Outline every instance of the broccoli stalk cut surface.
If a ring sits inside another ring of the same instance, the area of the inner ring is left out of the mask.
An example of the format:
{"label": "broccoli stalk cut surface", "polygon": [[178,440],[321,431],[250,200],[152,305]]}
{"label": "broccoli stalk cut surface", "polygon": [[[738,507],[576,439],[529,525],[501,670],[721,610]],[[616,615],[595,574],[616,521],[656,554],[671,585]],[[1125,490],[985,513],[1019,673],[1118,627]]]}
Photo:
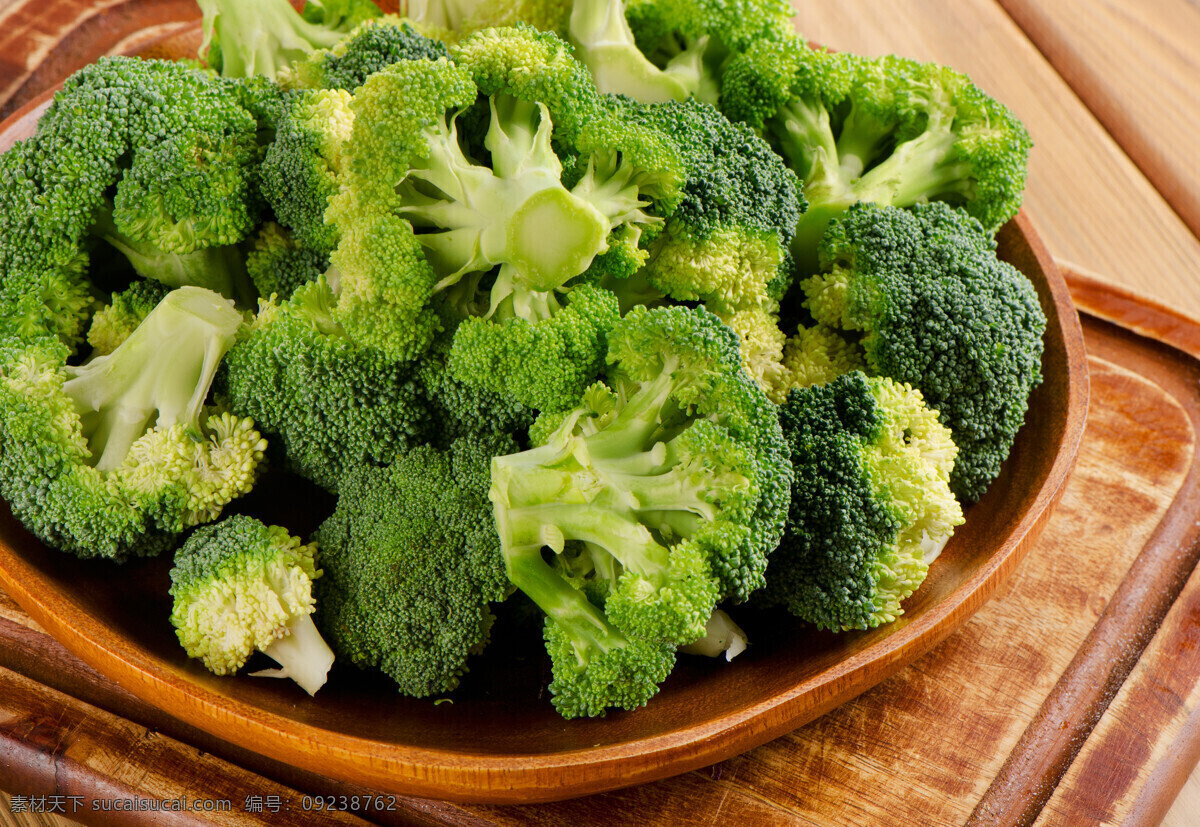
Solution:
{"label": "broccoli stalk cut surface", "polygon": [[315,562],[316,544],[305,545],[281,526],[268,526],[251,517],[236,514],[216,524],[197,529],[178,551],[171,574],[172,622],[180,642],[190,657],[201,659],[209,670],[220,676],[235,673],[256,650],[278,662],[280,668],[255,671],[251,675],[291,679],[311,696],[324,685],[335,656],[318,631],[311,616],[317,606],[312,595],[314,581],[322,575]]}
{"label": "broccoli stalk cut surface", "polygon": [[[567,717],[602,714],[609,705],[632,709],[650,699],[673,664],[673,647],[701,639],[718,600],[743,600],[762,584],[768,554],[779,540],[790,473],[774,408],[741,370],[736,338],[716,317],[699,308],[632,309],[610,332],[608,381],[591,386],[573,410],[540,416],[530,433],[534,448],[493,460],[491,497],[510,579],[547,613],[546,639],[555,674],[551,687],[556,707]],[[554,564],[542,557],[548,548]]]}
{"label": "broccoli stalk cut surface", "polygon": [[793,390],[779,411],[785,437],[790,445],[794,477],[786,532],[768,567],[764,602],[785,605],[793,614],[821,628],[834,631],[875,628],[902,615],[901,602],[920,586],[931,562],[963,519],[962,509],[950,491],[949,482],[957,451],[948,431],[916,390],[883,377],[868,378],[860,371],[852,371],[826,384]]}

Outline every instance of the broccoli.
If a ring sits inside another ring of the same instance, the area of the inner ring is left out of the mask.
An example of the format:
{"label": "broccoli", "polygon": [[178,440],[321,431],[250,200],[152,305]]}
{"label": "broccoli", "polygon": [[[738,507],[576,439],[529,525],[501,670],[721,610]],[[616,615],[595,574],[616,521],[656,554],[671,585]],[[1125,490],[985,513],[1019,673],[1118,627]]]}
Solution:
{"label": "broccoli", "polygon": [[527,24],[539,30],[565,36],[573,0],[406,0],[400,4],[405,16],[424,33],[449,43],[453,43],[470,34],[483,29],[514,26],[519,23]]}
{"label": "broccoli", "polygon": [[783,0],[627,0],[574,0],[567,32],[602,92],[625,95],[643,102],[683,101],[692,96],[715,105],[719,100],[724,67],[734,56],[760,40],[775,41],[793,32],[791,5]]}
{"label": "broccoli", "polygon": [[204,288],[182,287],[169,293],[111,354],[97,356],[78,366],[67,365],[68,348],[51,335],[27,341],[21,350],[14,346],[0,371],[0,491],[24,526],[50,546],[85,557],[95,556],[121,560],[131,554],[153,555],[172,545],[176,536],[191,526],[217,518],[225,504],[251,489],[266,445],[250,420],[204,406],[214,372],[244,319],[229,301]]}
{"label": "broccoli", "polygon": [[[648,209],[645,191],[663,188],[660,170],[624,162],[615,142],[598,140],[619,134],[620,124],[608,116],[585,71],[559,39],[526,27],[482,31],[454,48],[452,61],[400,61],[371,76],[352,98],[354,117],[371,128],[355,129],[344,150],[346,174],[325,218],[341,230],[341,241],[331,257],[330,282],[338,296],[335,314],[351,335],[398,358],[413,358],[425,350],[439,331],[476,316],[498,327],[482,336],[464,333],[461,357],[453,361],[468,382],[479,378],[498,346],[509,370],[525,374],[512,387],[542,389],[546,372],[576,374],[572,398],[593,378],[577,366],[597,363],[609,311],[599,302],[576,303],[574,317],[556,320],[576,285],[596,280],[592,262],[603,261],[603,269],[633,272],[644,258],[636,240],[662,224]],[[671,154],[644,149],[643,129],[631,125],[620,136],[636,154],[656,161]],[[570,188],[564,181],[564,164],[554,147],[560,143],[579,174]],[[567,407],[568,399],[517,398],[524,405]],[[590,147],[582,161],[577,150]]]}
{"label": "broccoli", "polygon": [[949,489],[949,475],[957,454],[952,438],[917,390],[881,377],[870,378],[855,370],[824,385],[793,390],[779,411],[795,474],[786,531],[778,549],[771,555],[762,603],[782,605],[802,619],[826,630],[868,629],[892,621],[902,613],[901,601],[913,593],[926,576],[929,561],[940,551],[964,515]]}
{"label": "broccoli", "polygon": [[356,25],[371,14],[370,3],[360,0],[348,2],[319,2],[306,4],[307,16],[297,12],[289,0],[196,0],[203,14],[203,40],[199,49],[199,55],[225,78],[243,78],[262,75],[275,80],[283,70],[317,50],[333,47]]}
{"label": "broccoli", "polygon": [[317,50],[306,58],[292,65],[280,80],[288,87],[338,89],[353,92],[363,85],[370,76],[390,64],[405,60],[449,58],[449,52],[444,42],[422,35],[406,19],[393,15],[366,20],[332,48]]}
{"label": "broccoli", "polygon": [[136,280],[127,289],[112,294],[109,304],[95,313],[87,332],[87,340],[92,349],[92,355],[103,355],[111,353],[134,331],[157,305],[172,289],[155,280]]}
{"label": "broccoli", "polygon": [[392,678],[404,695],[422,697],[453,691],[466,671],[468,658],[486,645],[493,618],[489,604],[503,600],[513,588],[508,582],[488,499],[490,459],[494,454],[512,452],[517,446],[510,437],[486,438],[466,437],[453,441],[445,452],[423,444],[399,455],[391,464],[382,467],[360,466],[347,476],[340,487],[336,511],[320,527],[314,536],[322,551],[323,578],[318,584],[321,626],[338,654],[362,667],[377,667]]}
{"label": "broccoli", "polygon": [[261,192],[280,224],[289,230],[298,247],[311,253],[325,264],[339,241],[338,226],[325,220],[330,199],[339,192],[339,175],[344,164],[343,151],[352,130],[354,118],[350,108],[351,94],[343,90],[298,90],[284,94],[280,100],[274,137],[267,148],[261,168]]}
{"label": "broccoli", "polygon": [[323,276],[296,289],[288,300],[263,300],[256,318],[224,360],[217,384],[219,395],[232,411],[252,418],[273,441],[283,465],[332,492],[339,492],[339,479],[358,464],[388,464],[397,453],[425,442],[445,447],[456,437],[472,433],[515,432],[527,427],[530,416],[525,409],[488,392],[467,387],[448,374],[446,366],[449,337],[442,334],[418,360],[398,360],[353,338],[333,317],[334,294]]}
{"label": "broccoli", "polygon": [[953,69],[890,56],[874,58],[811,49],[796,37],[758,42],[732,60],[725,72],[721,106],[728,116],[763,131],[803,181],[809,209],[797,225],[792,249],[800,269],[810,271],[816,260],[815,249],[829,221],[857,201],[902,206],[939,199],[962,207],[992,232],[1014,215],[1020,205],[1031,138],[1011,112]]}
{"label": "broccoli", "polygon": [[1042,381],[1041,361],[1046,320],[1033,285],[1019,270],[997,258],[995,241],[976,220],[946,204],[935,202],[905,209],[861,203],[850,208],[842,219],[832,223],[819,248],[820,272],[801,282],[808,308],[817,322],[858,337],[868,372],[917,387],[951,432],[960,453],[951,478],[951,489],[964,504],[978,500],[998,474],[1025,416],[1030,392]]}
{"label": "broccoli", "polygon": [[206,72],[170,62],[111,57],[99,60],[69,77],[39,122],[37,133],[0,157],[0,299],[7,311],[0,321],[0,336],[25,340],[49,329],[72,349],[79,344],[96,304],[90,264],[111,274],[101,237],[128,253],[133,269],[176,286],[191,284],[220,289],[231,297],[243,295],[236,279],[238,264],[231,248],[251,233],[258,222],[259,204],[254,194],[257,160],[258,123],[233,90]]}
{"label": "broccoli", "polygon": [[233,674],[258,650],[277,662],[281,668],[256,671],[251,675],[292,679],[311,696],[324,685],[335,656],[314,625],[313,583],[322,576],[315,559],[316,544],[304,544],[285,529],[241,514],[197,529],[177,551],[170,575],[173,606],[170,618],[179,640],[189,657],[202,659],[206,667],[217,675]]}
{"label": "broccoli", "polygon": [[[529,433],[535,447],[493,460],[491,497],[510,579],[547,614],[546,639],[553,666],[554,705],[566,716],[599,715],[610,705],[630,708],[646,703],[672,668],[674,647],[700,639],[719,599],[743,600],[763,585],[768,555],[781,536],[791,475],[775,408],[742,370],[735,334],[703,308],[673,307],[633,308],[609,333],[607,382],[591,386],[573,410],[541,415]],[[553,564],[542,557],[546,547],[557,554]]]}
{"label": "broccoli", "polygon": [[248,276],[260,296],[267,297],[275,296],[282,301],[288,299],[296,289],[319,278],[328,266],[328,257],[304,246],[287,230],[274,221],[268,221],[263,224],[253,239],[252,246],[246,255],[245,265]]}

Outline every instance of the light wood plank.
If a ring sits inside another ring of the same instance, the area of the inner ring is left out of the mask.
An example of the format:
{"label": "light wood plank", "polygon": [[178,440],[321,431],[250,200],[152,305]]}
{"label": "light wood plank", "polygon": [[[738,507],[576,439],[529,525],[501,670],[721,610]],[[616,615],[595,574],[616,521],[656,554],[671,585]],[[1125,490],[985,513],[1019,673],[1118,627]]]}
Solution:
{"label": "light wood plank", "polygon": [[1196,234],[1200,234],[1200,6],[1188,0],[998,0]]}
{"label": "light wood plank", "polygon": [[[796,3],[798,28],[807,38],[843,50],[872,55],[890,53],[948,64],[970,75],[984,89],[1008,105],[1025,122],[1034,140],[1026,205],[1051,253],[1200,317],[1200,242],[1069,86],[999,5],[990,0],[808,0]],[[1200,107],[1200,100],[1181,101],[1181,106]]]}

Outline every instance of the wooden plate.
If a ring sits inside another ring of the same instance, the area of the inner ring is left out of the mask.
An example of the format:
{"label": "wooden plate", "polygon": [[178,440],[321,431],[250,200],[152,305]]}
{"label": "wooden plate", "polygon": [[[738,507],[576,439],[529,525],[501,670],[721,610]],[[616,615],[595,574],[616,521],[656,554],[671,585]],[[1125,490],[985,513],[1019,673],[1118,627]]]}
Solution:
{"label": "wooden plate", "polygon": [[[750,612],[737,616],[751,637],[752,647],[732,663],[685,657],[648,707],[593,720],[563,721],[552,708],[544,688],[549,679],[536,616],[509,600],[492,636],[497,641],[474,666],[450,704],[402,698],[388,680],[336,664],[328,685],[312,700],[289,682],[243,677],[218,679],[184,656],[169,625],[168,558],[119,565],[81,561],[44,547],[15,521],[5,506],[0,513],[0,582],[31,616],[84,661],[145,701],[224,740],[322,775],[382,791],[464,801],[523,802],[556,800],[654,780],[720,761],[788,732],[876,684],[938,643],[963,623],[1013,570],[1042,530],[1073,466],[1087,407],[1088,382],[1081,328],[1064,281],[1023,213],[999,232],[1000,254],[1033,279],[1048,319],[1043,383],[1032,396],[1029,414],[1001,476],[968,516],[897,623],[869,632],[837,635],[812,632],[785,614]],[[307,534],[332,508],[327,496],[296,479],[275,476],[239,506]],[[0,126],[0,150],[31,133],[46,101],[33,100]]]}

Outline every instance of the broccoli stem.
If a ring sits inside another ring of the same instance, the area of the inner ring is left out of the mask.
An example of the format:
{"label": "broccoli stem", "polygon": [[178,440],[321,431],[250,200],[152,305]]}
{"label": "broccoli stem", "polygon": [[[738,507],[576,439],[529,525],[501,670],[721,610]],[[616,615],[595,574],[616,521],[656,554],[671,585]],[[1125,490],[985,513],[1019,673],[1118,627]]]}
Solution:
{"label": "broccoli stem", "polygon": [[931,128],[914,138],[899,144],[889,156],[863,174],[853,188],[858,200],[894,206],[909,206],[919,202],[944,199],[948,196],[956,196],[965,200],[974,196],[971,164],[955,159],[956,135],[947,128],[931,124]]}
{"label": "broccoli stem", "polygon": [[292,679],[311,696],[325,683],[335,655],[321,636],[314,623],[310,613],[300,614],[283,630],[283,634],[262,651],[280,665],[280,669],[264,669],[249,674],[255,676]]}
{"label": "broccoli stem", "polygon": [[95,467],[104,472],[120,466],[133,443],[152,426],[163,428],[185,423],[198,429],[200,412],[216,372],[244,319],[229,301],[209,290],[190,286],[171,291],[113,353],[95,358],[83,365],[66,369],[70,377],[63,385],[64,392],[75,401]]}
{"label": "broccoli stem", "polygon": [[567,32],[583,62],[591,72],[601,93],[625,94],[637,100],[649,103],[685,100],[696,91],[701,72],[689,65],[687,59],[670,62],[666,70],[658,68],[638,49],[633,33],[625,16],[622,0],[575,0]]}
{"label": "broccoli stem", "polygon": [[253,297],[245,267],[244,255],[236,245],[206,247],[187,254],[168,253],[151,243],[134,239],[119,230],[113,222],[110,211],[102,210],[97,217],[93,233],[121,253],[139,276],[160,282],[174,288],[191,285],[212,290],[243,305],[251,304]]}

